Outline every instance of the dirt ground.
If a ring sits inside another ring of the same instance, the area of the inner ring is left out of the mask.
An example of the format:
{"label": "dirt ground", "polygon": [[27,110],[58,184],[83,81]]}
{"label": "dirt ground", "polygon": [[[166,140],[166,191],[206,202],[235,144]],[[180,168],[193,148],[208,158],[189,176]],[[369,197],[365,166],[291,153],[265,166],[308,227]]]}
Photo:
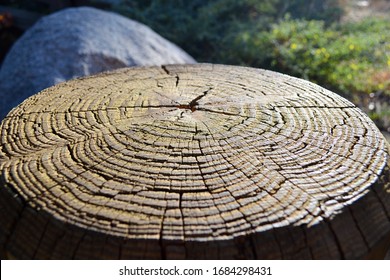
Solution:
{"label": "dirt ground", "polygon": [[339,0],[344,7],[345,13],[342,19],[344,21],[357,21],[369,16],[390,17],[390,0]]}

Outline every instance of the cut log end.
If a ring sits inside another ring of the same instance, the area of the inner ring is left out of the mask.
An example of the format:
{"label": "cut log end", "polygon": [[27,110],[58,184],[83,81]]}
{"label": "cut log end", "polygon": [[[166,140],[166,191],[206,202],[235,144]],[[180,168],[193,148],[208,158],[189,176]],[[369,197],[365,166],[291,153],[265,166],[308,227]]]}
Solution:
{"label": "cut log end", "polygon": [[70,81],[45,90],[20,104],[2,121],[0,158],[1,180],[0,243],[9,256],[17,258],[105,258],[191,258],[272,258],[364,258],[390,235],[390,220],[389,159],[386,141],[369,118],[351,103],[335,94],[309,82],[265,70],[219,65],[199,64],[125,69]]}

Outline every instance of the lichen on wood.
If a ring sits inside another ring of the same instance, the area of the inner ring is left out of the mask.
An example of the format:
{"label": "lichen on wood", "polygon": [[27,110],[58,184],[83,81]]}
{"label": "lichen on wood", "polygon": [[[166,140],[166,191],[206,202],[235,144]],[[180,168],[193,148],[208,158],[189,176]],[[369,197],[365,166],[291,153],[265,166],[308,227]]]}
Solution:
{"label": "lichen on wood", "polygon": [[0,242],[4,256],[11,258],[102,259],[203,258],[274,259],[363,258],[378,251],[377,244],[386,244],[390,231],[389,157],[387,143],[373,123],[353,104],[333,93],[312,83],[274,72],[250,68],[205,64],[192,65],[169,65],[161,67],[128,68],[71,81],[51,87],[28,99],[12,111],[1,123]]}

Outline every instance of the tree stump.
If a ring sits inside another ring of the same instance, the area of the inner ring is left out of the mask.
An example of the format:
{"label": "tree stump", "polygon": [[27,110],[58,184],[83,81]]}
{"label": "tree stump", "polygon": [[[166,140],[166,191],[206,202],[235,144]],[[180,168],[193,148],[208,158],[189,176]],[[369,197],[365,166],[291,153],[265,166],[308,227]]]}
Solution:
{"label": "tree stump", "polygon": [[1,123],[0,241],[3,258],[32,259],[296,259],[351,259],[383,256],[390,242],[390,197],[388,144],[370,119],[350,102],[333,93],[310,82],[265,70],[221,65],[200,64],[156,67],[130,68],[74,80],[49,88],[28,99],[12,111]]}

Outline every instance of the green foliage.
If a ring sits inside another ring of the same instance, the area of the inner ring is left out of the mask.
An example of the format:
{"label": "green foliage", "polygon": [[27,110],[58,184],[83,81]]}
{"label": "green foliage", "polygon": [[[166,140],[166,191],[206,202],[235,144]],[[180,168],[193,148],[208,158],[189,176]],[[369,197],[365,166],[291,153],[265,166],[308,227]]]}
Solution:
{"label": "green foliage", "polygon": [[146,24],[162,36],[174,42],[179,45],[200,61],[216,62],[223,58],[220,53],[220,49],[228,48],[228,44],[229,38],[244,26],[248,26],[254,22],[258,22],[257,26],[272,21],[275,14],[276,14],[275,7],[279,0],[260,1],[254,0],[237,1],[233,0],[211,0],[176,1],[162,0],[146,1],[148,4],[143,1],[140,0],[136,1],[122,1],[122,4],[115,9],[128,17],[141,21]]}
{"label": "green foliage", "polygon": [[322,20],[327,23],[331,23],[340,19],[343,13],[343,11],[339,5],[339,0],[329,0],[325,1],[321,0],[295,0],[293,1],[280,1],[281,10],[283,15],[288,14],[295,18],[313,20]]}
{"label": "green foliage", "polygon": [[[323,21],[294,20],[287,18],[278,24],[273,25],[271,31],[266,34],[252,37],[253,41],[263,41],[267,37],[270,65],[273,69],[311,80],[343,93],[347,95],[351,93],[367,93],[379,91],[384,91],[390,94],[390,33],[385,30],[390,30],[390,20],[367,19],[359,23],[344,25],[336,25],[326,28]],[[265,66],[260,64],[257,66]]]}
{"label": "green foliage", "polygon": [[272,23],[282,18],[285,13],[290,13],[294,16],[312,19],[319,19],[326,15],[329,22],[338,19],[342,10],[336,6],[337,0],[295,0],[291,1],[277,0],[260,1],[256,0],[194,0],[190,1],[156,0],[145,1],[141,0],[123,0],[121,4],[114,9],[119,12],[133,19],[143,22],[164,37],[176,43],[192,55],[199,61],[236,64],[244,58],[237,56],[237,50],[232,48],[233,40],[243,32],[256,33],[270,29]]}

